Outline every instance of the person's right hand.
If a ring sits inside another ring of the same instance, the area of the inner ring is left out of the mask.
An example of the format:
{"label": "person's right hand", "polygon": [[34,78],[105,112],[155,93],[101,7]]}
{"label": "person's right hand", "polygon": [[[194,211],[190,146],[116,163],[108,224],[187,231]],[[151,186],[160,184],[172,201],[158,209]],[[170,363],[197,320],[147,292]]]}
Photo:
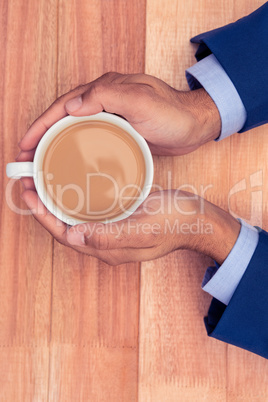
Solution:
{"label": "person's right hand", "polygon": [[22,152],[17,160],[31,160],[38,142],[50,126],[68,114],[75,116],[91,115],[104,111],[120,115],[126,119],[148,142],[153,153],[159,155],[182,155],[193,151],[203,144],[219,136],[221,127],[220,115],[214,102],[204,89],[200,89],[193,91],[179,91],[171,87],[161,80],[149,75],[141,74],[124,75],[117,73],[107,73],[91,83],[81,86],[57,99],[32,125],[19,144]]}

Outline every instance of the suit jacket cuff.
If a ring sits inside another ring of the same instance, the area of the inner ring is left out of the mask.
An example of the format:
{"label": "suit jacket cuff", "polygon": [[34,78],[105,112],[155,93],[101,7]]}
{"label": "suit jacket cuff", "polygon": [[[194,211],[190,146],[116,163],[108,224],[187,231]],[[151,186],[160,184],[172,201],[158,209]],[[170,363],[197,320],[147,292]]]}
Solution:
{"label": "suit jacket cuff", "polygon": [[221,134],[215,141],[221,140],[239,131],[244,126],[247,116],[245,108],[235,87],[230,79],[214,55],[211,54],[186,70],[186,76],[189,87],[193,90],[202,87],[207,91],[215,103],[219,111],[221,119]]}
{"label": "suit jacket cuff", "polygon": [[235,244],[228,256],[220,267],[217,263],[215,267],[209,267],[205,274],[202,285],[203,290],[209,293],[218,300],[227,305],[231,299],[248,266],[257,246],[259,238],[259,234],[257,229],[241,220],[241,229],[239,235]]}
{"label": "suit jacket cuff", "polygon": [[217,339],[234,345],[258,354],[263,357],[268,358],[268,324],[267,301],[268,277],[268,233],[262,230],[259,234],[259,242],[249,264],[227,307],[215,298],[213,299],[207,316],[204,321],[207,329],[208,335]]}

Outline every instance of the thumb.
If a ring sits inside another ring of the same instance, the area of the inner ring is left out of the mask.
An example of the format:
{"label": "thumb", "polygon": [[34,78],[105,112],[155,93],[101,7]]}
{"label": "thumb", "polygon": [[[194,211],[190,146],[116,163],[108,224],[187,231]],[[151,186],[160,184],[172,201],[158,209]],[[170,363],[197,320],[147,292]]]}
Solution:
{"label": "thumb", "polygon": [[90,102],[88,98],[85,94],[78,96],[67,101],[65,105],[66,112],[71,115],[76,116],[82,116],[96,114],[102,111],[103,111],[103,109],[102,105],[98,102]]}
{"label": "thumb", "polygon": [[69,100],[65,104],[65,109],[68,114],[75,116],[83,116],[96,114],[105,110],[106,112],[120,114],[130,121],[133,117],[133,104],[137,98],[133,95],[138,91],[133,91],[133,86],[128,85],[127,87],[120,83],[111,85],[111,83],[98,80],[96,82],[91,84],[84,93]]}
{"label": "thumb", "polygon": [[67,112],[70,113],[74,112],[80,109],[82,106],[83,101],[82,100],[82,96],[80,95],[66,102],[65,107]]}

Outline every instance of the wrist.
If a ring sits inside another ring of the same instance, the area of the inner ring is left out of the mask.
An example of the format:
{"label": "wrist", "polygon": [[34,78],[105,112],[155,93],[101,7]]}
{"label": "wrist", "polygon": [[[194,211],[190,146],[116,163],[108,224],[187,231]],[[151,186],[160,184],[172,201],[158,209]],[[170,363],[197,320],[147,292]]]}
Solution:
{"label": "wrist", "polygon": [[209,255],[212,258],[220,265],[222,264],[229,254],[234,246],[238,237],[240,232],[241,224],[232,216],[227,212],[220,208],[206,201],[205,215],[207,220],[211,223],[212,232],[213,232],[209,239],[208,236],[204,240],[204,246],[206,250],[205,254]]}
{"label": "wrist", "polygon": [[199,145],[202,145],[207,142],[214,140],[219,137],[221,130],[221,120],[220,115],[218,109],[216,105],[210,96],[203,88],[188,92],[189,102],[188,104],[195,121],[194,134],[199,142]]}
{"label": "wrist", "polygon": [[[217,263],[221,265],[230,253],[235,244],[240,232],[241,225],[237,220],[224,210],[209,202],[200,198],[198,199],[196,206],[196,211],[199,211],[191,218],[196,224],[199,230],[192,234],[186,239],[187,243],[186,248],[197,251],[210,257],[216,261]],[[201,204],[203,210],[201,213]]]}

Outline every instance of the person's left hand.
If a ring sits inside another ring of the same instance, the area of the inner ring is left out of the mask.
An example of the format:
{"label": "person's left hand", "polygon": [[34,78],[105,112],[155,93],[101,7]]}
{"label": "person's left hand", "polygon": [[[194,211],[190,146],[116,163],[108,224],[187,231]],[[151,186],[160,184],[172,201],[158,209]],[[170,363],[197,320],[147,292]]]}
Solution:
{"label": "person's left hand", "polygon": [[221,127],[221,121],[219,112],[214,102],[208,93],[202,88],[192,91],[181,91],[177,90],[158,78],[144,74],[121,74],[114,72],[110,72],[87,84],[80,86],[58,98],[31,126],[20,142],[21,154],[17,161],[29,160],[33,157],[36,146],[49,127],[68,114],[75,116],[89,116],[103,111],[119,115],[127,120],[144,138],[148,143],[152,152],[157,155],[182,155],[193,151],[207,142],[215,139],[220,135]]}
{"label": "person's left hand", "polygon": [[41,202],[29,179],[24,177],[23,181],[26,188],[22,196],[28,207],[39,222],[57,241],[78,251],[95,257],[111,265],[117,265],[130,262],[151,260],[165,255],[176,249],[189,249],[196,250],[210,256],[220,263],[226,258],[234,244],[239,233],[240,225],[233,217],[216,206],[193,194],[176,190],[169,190],[152,193],[136,211],[128,218],[118,222],[105,224],[92,222],[77,225],[70,228],[50,213]]}

